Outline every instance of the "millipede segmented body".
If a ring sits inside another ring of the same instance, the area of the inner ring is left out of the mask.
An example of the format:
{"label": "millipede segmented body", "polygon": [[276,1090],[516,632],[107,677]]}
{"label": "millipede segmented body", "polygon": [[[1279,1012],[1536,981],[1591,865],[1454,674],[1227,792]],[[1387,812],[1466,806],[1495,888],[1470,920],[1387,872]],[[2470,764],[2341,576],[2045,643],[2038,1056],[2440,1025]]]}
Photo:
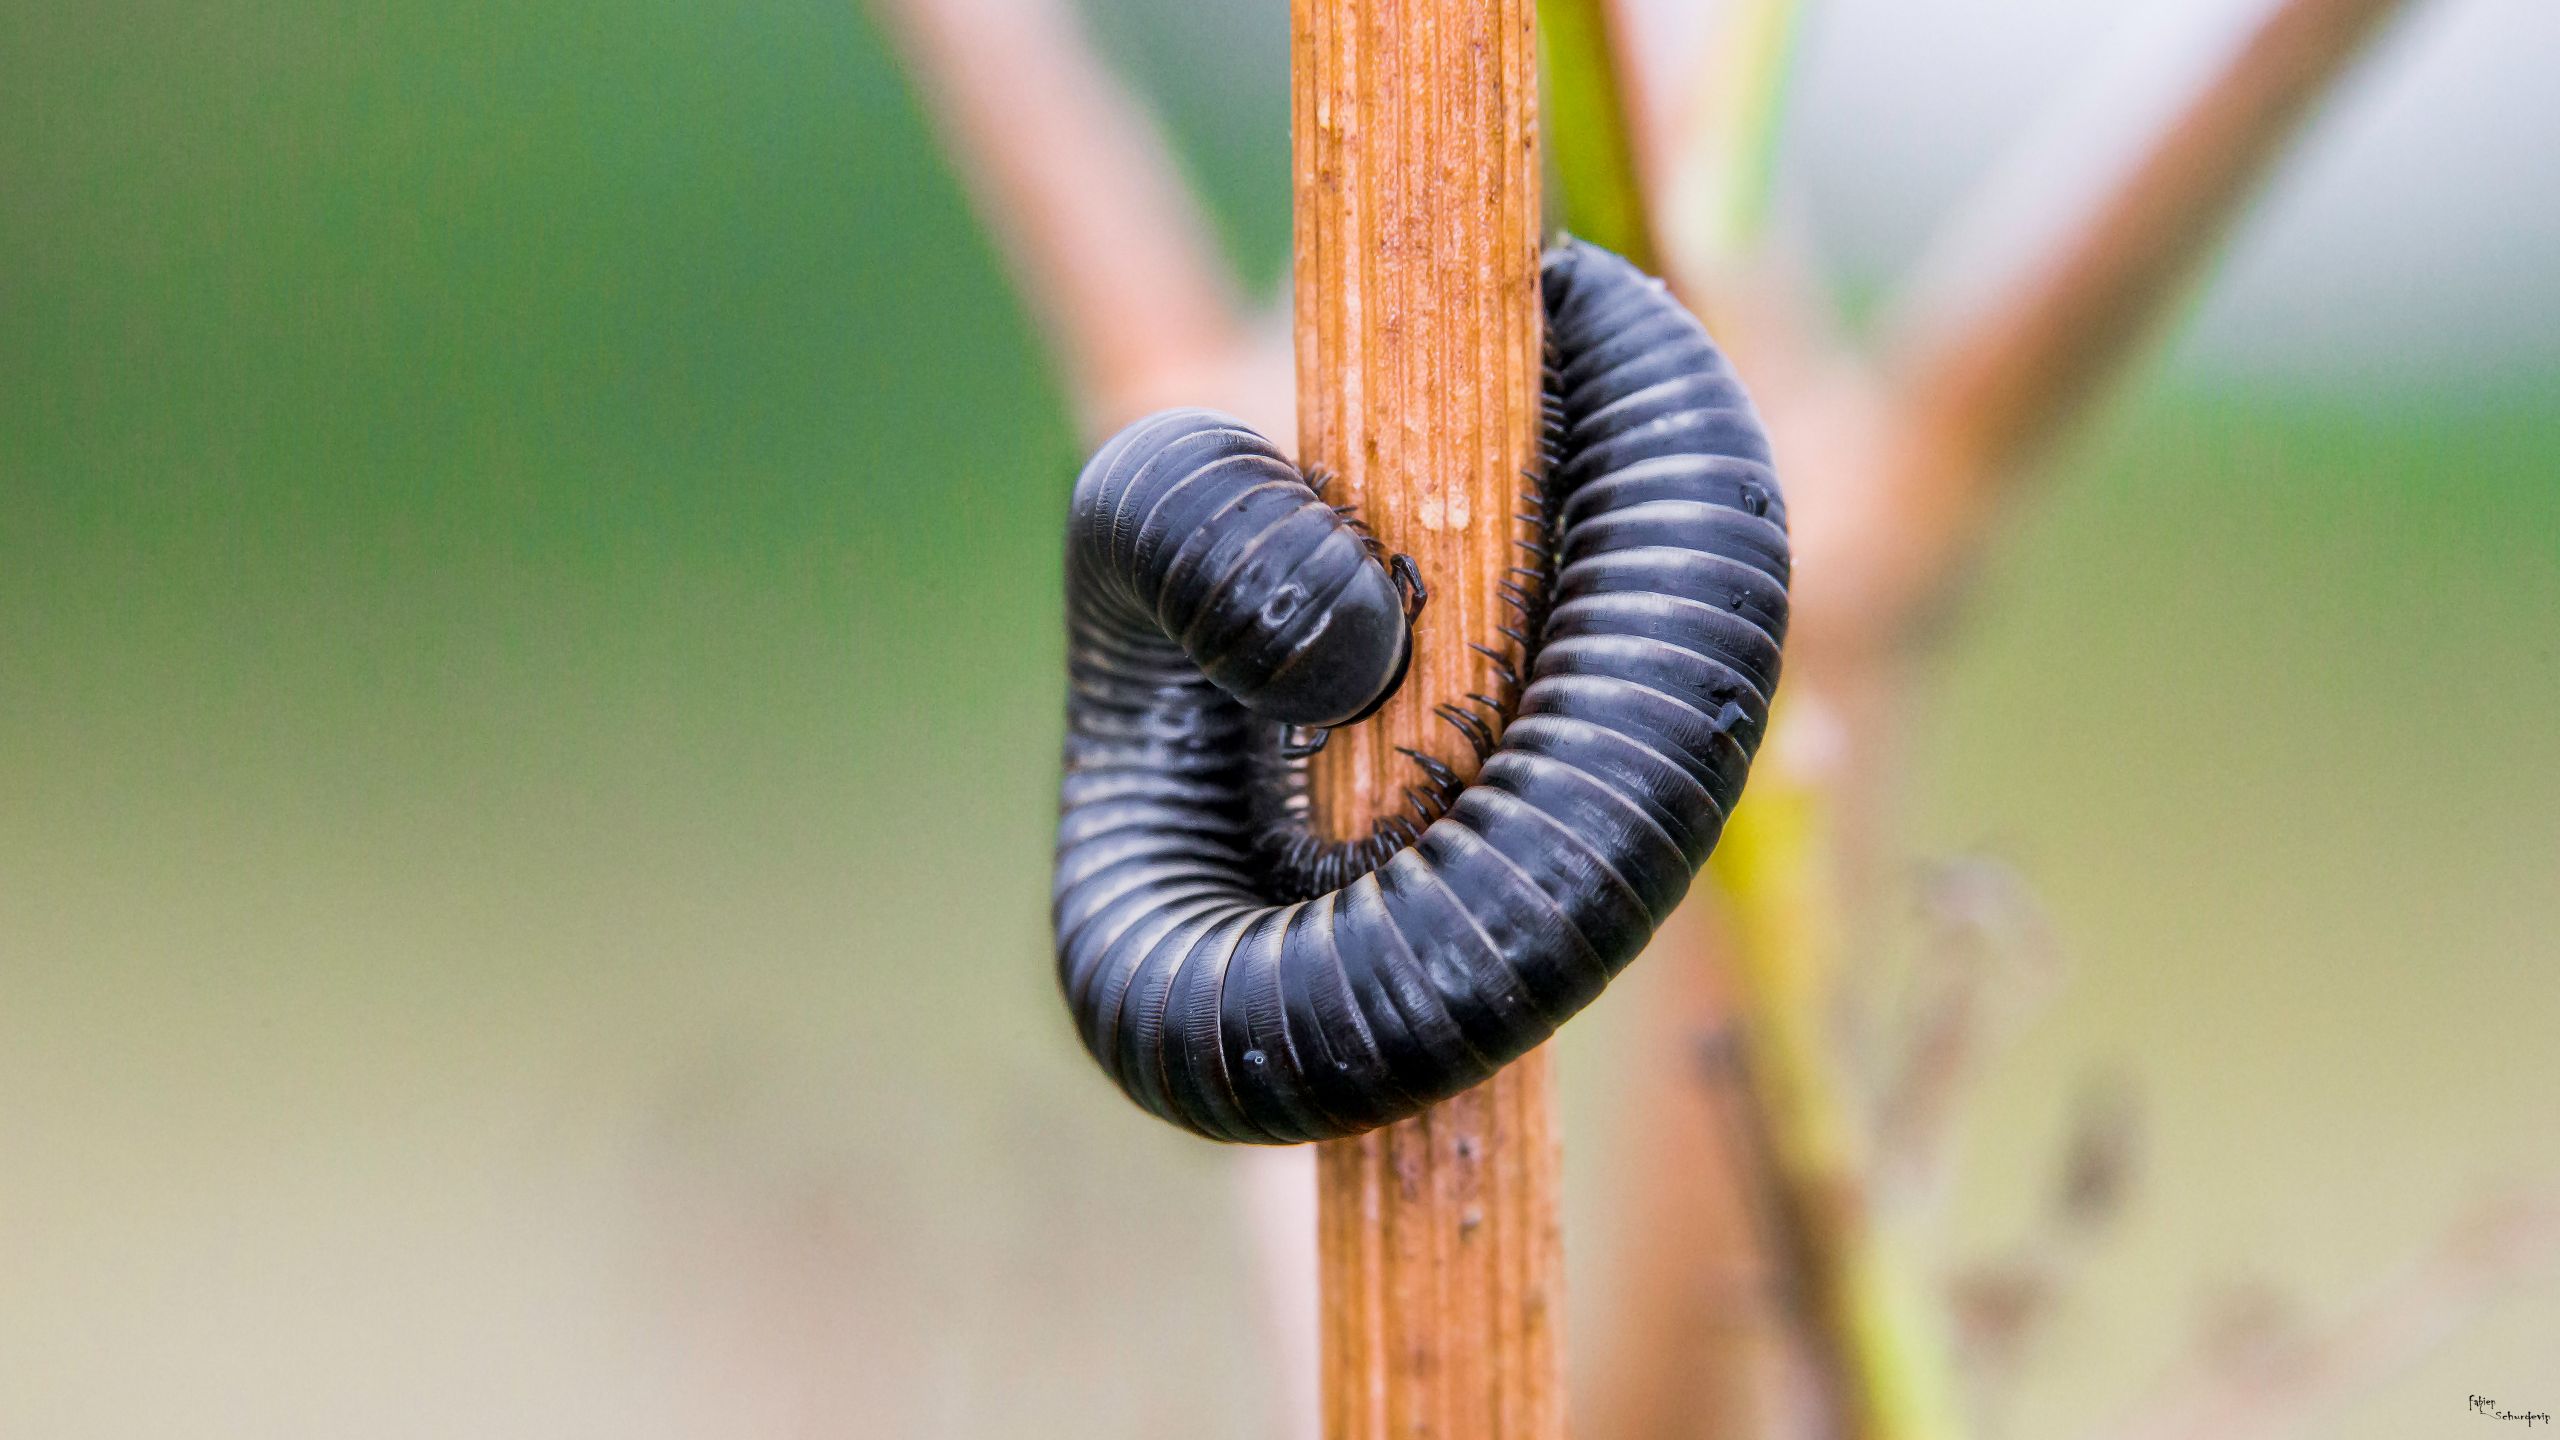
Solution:
{"label": "millipede segmented body", "polygon": [[1441,711],[1483,760],[1471,784],[1422,756],[1412,812],[1344,845],[1307,835],[1299,777],[1280,755],[1283,727],[1325,728],[1372,714],[1403,679],[1419,586],[1266,441],[1229,417],[1194,409],[1136,421],[1092,457],[1075,488],[1067,544],[1070,689],[1053,907],[1059,977],[1087,1048],[1132,1100],[1168,1121],[1219,1140],[1281,1144],[1360,1133],[1468,1088],[1547,1038],[1636,956],[1707,858],[1742,788],[1778,678],[1790,563],[1783,512],[1764,432],[1743,389],[1701,326],[1652,279],[1604,251],[1566,240],[1544,259],[1550,448],[1530,500],[1544,538],[1506,593],[1522,617],[1523,664],[1498,663],[1505,693]]}

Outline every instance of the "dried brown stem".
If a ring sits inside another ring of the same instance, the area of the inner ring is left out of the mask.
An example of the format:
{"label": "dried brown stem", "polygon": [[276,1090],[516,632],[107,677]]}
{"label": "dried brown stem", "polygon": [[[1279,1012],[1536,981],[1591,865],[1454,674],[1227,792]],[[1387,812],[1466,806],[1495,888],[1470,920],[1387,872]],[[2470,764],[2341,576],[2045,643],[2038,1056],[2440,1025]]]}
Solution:
{"label": "dried brown stem", "polygon": [[2348,1397],[2394,1374],[2441,1342],[2560,1247],[2560,1207],[2548,1193],[2483,1203],[2455,1224],[2437,1243],[2326,1330],[2308,1333],[2263,1324],[2242,1335],[2220,1326],[2202,1340],[2195,1355],[2142,1414],[2104,1434],[2101,1440],[2276,1440],[2306,1431]]}
{"label": "dried brown stem", "polygon": [[1956,1358],[1967,1375],[1976,1412],[1992,1411],[2010,1397],[2028,1356],[2063,1311],[2099,1243],[2122,1213],[2138,1168],[2139,1118],[2129,1093],[2116,1082],[2100,1082],[2083,1094],[2046,1213],[2039,1225],[2010,1254],[1960,1271],[1949,1286]]}
{"label": "dried brown stem", "polygon": [[1950,1162],[1958,1104],[2014,1016],[2051,990],[2060,964],[2049,921],[2021,877],[1997,861],[1973,857],[1938,866],[1925,882],[1922,899],[1928,931],[1909,989],[1911,998],[1891,1047],[1894,1063],[1874,1087],[1872,1183],[1880,1204],[1899,1210],[1920,1210],[1939,1197]]}
{"label": "dried brown stem", "polygon": [[[1505,618],[1496,587],[1526,529],[1513,516],[1538,433],[1540,369],[1538,118],[1532,0],[1296,0],[1291,18],[1300,455],[1330,473],[1387,547],[1414,556],[1431,587],[1405,684],[1375,720],[1335,733],[1311,779],[1320,822],[1349,831],[1397,809],[1416,771],[1397,745],[1473,762],[1433,708],[1498,688],[1469,643],[1494,643]],[[1414,1119],[1318,1149],[1325,1431],[1334,1440],[1432,1436],[1493,1440],[1559,1440],[1563,1432],[1559,1168],[1550,1073],[1543,1050]]]}
{"label": "dried brown stem", "polygon": [[2023,469],[2151,332],[2320,100],[2400,5],[2401,0],[2279,0],[2217,75],[2199,89],[2112,192],[1991,306],[1954,333],[1914,336],[1896,358],[1895,424],[1855,502],[1804,515],[1798,543],[1805,570],[1829,581],[1807,595],[1802,619],[1814,630],[1892,631],[1904,626],[1968,556]]}
{"label": "dried brown stem", "polygon": [[[1751,1147],[1744,1076],[1731,1048],[1729,978],[1720,964],[1677,963],[1633,976],[1641,1027],[1628,1068],[1634,1090],[1627,1111],[1641,1117],[1621,1165],[1635,1183],[1615,1187],[1628,1197],[1616,1215],[1609,1329],[1593,1349],[1595,1381],[1576,1413],[1576,1432],[1609,1440],[1694,1440],[1701,1436],[1766,1437],[1761,1415],[1771,1361],[1798,1332],[1778,1311],[1776,1288],[1782,1281],[1760,1219],[1773,1172]],[[1679,908],[1657,939],[1665,954],[1684,959],[1717,953],[1730,943],[1710,902],[1694,901]]]}
{"label": "dried brown stem", "polygon": [[[1176,403],[1233,403],[1223,391],[1253,396],[1256,383],[1235,376],[1252,362],[1232,272],[1153,119],[1100,60],[1072,9],[1061,0],[870,0],[885,29],[902,51],[962,175],[1042,323],[1090,430],[1101,434],[1145,411]],[[1267,421],[1270,390],[1286,388],[1285,374],[1259,386]]]}
{"label": "dried brown stem", "polygon": [[1841,1378],[1854,1372],[1846,1336],[1827,1321],[1842,1308],[1839,1296],[1827,1292],[1843,1283],[1835,1238],[1841,1204],[1856,1204],[1855,1196],[1825,1194],[1819,1187],[1788,1184],[1786,1155],[1772,1128],[1772,1106],[1764,1085],[1755,1079],[1747,1037],[1736,1027],[1703,1046],[1697,1061],[1719,1109],[1729,1151],[1743,1160],[1742,1184],[1759,1251],[1774,1260],[1767,1297],[1777,1315],[1790,1327],[1808,1369],[1823,1380],[1812,1398],[1829,1412],[1818,1417],[1817,1434],[1845,1436],[1868,1434],[1873,1427],[1856,1414],[1855,1384]]}

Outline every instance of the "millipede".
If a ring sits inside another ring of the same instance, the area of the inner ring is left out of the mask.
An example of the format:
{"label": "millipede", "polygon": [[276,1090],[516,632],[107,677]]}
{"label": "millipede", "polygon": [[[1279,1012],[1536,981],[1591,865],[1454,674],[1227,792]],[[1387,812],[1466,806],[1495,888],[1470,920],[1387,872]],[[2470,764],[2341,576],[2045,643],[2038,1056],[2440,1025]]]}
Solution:
{"label": "millipede", "polygon": [[1542,462],[1523,497],[1537,537],[1503,587],[1519,657],[1491,648],[1496,690],[1438,710],[1480,760],[1472,782],[1419,751],[1405,810],[1344,841],[1319,838],[1308,820],[1303,763],[1330,731],[1373,714],[1402,684],[1428,582],[1259,434],[1212,410],[1170,410],[1136,421],[1100,447],[1076,480],[1067,531],[1068,707],[1052,905],[1059,980],[1087,1050],[1135,1103],[1167,1121],[1216,1140],[1276,1144],[1340,1137],[1388,1124],[1476,1084],[1550,1036],[1633,960],[1705,862],[1743,788],[1779,678],[1790,566],[1784,508],[1764,430],[1744,389],[1704,328],[1654,279],[1607,251],[1566,239],[1545,252],[1540,276],[1547,331]]}

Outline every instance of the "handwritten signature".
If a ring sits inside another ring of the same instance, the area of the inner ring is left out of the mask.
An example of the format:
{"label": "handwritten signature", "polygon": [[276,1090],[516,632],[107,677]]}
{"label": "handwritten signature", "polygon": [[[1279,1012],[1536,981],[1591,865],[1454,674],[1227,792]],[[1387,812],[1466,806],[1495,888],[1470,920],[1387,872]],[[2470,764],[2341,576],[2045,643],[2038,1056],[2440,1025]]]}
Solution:
{"label": "handwritten signature", "polygon": [[2470,1411],[2487,1417],[2502,1420],[2523,1421],[2529,1430],[2537,1423],[2549,1426],[2552,1422],[2551,1413],[2536,1411],[2511,1411],[2499,1408],[2493,1399],[2472,1393],[2468,1398]]}

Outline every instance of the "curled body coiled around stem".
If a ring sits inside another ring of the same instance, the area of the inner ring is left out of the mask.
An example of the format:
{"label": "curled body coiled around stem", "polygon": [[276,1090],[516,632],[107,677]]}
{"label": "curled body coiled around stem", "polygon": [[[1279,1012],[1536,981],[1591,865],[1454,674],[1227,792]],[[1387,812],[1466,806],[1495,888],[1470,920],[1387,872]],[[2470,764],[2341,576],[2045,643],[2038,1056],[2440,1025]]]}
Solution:
{"label": "curled body coiled around stem", "polygon": [[1422,757],[1416,813],[1344,845],[1308,837],[1279,748],[1283,726],[1320,730],[1370,715],[1402,682],[1419,586],[1265,440],[1227,416],[1182,409],[1140,419],[1103,446],[1077,480],[1067,538],[1070,699],[1052,909],[1060,980],[1087,1049],[1135,1102],[1172,1123],[1223,1141],[1287,1143],[1352,1134],[1391,1122],[1486,1079],[1595,998],[1683,896],[1739,797],[1778,679],[1790,567],[1783,509],[1762,425],[1719,350],[1660,284],[1605,251],[1567,240],[1549,251],[1541,273],[1548,331],[1549,456],[1533,486],[1541,565],[1511,591],[1527,650],[1499,696],[1451,721],[1483,761],[1470,784]]}

